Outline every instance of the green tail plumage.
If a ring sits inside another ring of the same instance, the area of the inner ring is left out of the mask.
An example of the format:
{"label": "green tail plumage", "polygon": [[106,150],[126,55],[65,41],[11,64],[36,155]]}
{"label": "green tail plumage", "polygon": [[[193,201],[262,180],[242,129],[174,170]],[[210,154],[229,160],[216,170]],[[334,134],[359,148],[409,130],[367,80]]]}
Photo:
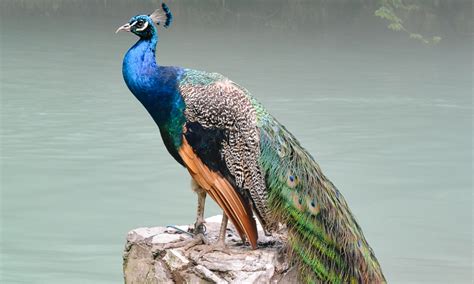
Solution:
{"label": "green tail plumage", "polygon": [[300,280],[307,283],[325,282],[330,283],[381,283],[386,282],[377,259],[369,245],[343,197],[337,189],[322,173],[318,165],[312,157],[286,129],[264,110],[258,102],[251,98],[258,115],[258,126],[260,130],[260,145],[261,150],[260,163],[265,172],[265,176],[268,192],[269,207],[274,220],[286,225],[288,229],[289,246],[293,260],[300,270]]}
{"label": "green tail plumage", "polygon": [[351,282],[376,283],[385,282],[380,266],[343,197],[336,188],[322,173],[319,167],[312,157],[301,147],[297,141],[286,129],[270,116],[260,116],[261,142],[261,164],[266,173],[267,187],[269,191],[269,205],[276,220],[287,225],[289,232],[289,244],[304,281],[310,283],[321,281],[332,283],[346,283]]}

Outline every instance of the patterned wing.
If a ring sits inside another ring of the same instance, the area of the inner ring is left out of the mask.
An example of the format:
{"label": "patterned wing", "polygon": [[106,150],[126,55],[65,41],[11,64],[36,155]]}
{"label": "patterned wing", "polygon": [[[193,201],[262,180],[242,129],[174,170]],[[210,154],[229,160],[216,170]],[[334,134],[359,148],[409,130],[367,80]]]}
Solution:
{"label": "patterned wing", "polygon": [[[198,158],[212,171],[223,177],[231,187],[251,209],[247,214],[247,219],[253,219],[252,210],[265,226],[267,211],[265,181],[260,169],[259,160],[260,153],[259,142],[260,135],[257,126],[257,115],[247,95],[240,87],[221,75],[214,73],[208,73],[192,70],[187,70],[179,85],[180,92],[185,102],[186,130],[184,136]],[[219,202],[219,197],[213,197],[225,211],[225,206]],[[239,223],[236,219],[229,215],[234,224]],[[226,203],[229,199],[222,195],[223,199]]]}
{"label": "patterned wing", "polygon": [[256,248],[258,235],[257,236],[256,224],[253,218],[250,206],[246,203],[238,192],[237,193],[227,179],[223,177],[220,173],[215,171],[210,168],[199,158],[194,149],[188,142],[186,133],[191,130],[187,129],[184,135],[183,144],[178,153],[183,160],[189,172],[193,178],[219,205],[234,224],[239,234],[243,240],[248,239],[254,249]]}

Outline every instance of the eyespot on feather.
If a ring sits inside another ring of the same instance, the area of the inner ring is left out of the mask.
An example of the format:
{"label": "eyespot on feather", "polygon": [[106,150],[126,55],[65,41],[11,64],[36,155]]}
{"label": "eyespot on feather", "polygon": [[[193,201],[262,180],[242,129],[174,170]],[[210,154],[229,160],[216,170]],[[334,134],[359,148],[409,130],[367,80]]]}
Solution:
{"label": "eyespot on feather", "polygon": [[304,208],[302,204],[302,199],[300,198],[296,192],[294,192],[290,195],[292,196],[292,200],[294,205],[299,211],[303,211]]}
{"label": "eyespot on feather", "polygon": [[320,207],[318,203],[315,198],[312,198],[308,197],[306,201],[308,209],[311,214],[315,216],[320,212]]}
{"label": "eyespot on feather", "polygon": [[288,187],[293,188],[295,188],[298,183],[298,178],[294,175],[290,173],[288,173],[287,182]]}

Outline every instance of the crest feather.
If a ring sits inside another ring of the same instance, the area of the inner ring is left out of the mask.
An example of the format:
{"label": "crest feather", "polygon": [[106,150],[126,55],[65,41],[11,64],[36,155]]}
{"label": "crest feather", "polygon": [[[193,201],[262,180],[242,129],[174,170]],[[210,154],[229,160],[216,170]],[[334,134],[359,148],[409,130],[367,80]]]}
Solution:
{"label": "crest feather", "polygon": [[150,15],[149,16],[152,20],[152,21],[158,25],[159,25],[164,22],[164,27],[167,28],[169,27],[172,21],[173,17],[171,12],[168,6],[164,3],[162,3],[162,9],[157,9]]}

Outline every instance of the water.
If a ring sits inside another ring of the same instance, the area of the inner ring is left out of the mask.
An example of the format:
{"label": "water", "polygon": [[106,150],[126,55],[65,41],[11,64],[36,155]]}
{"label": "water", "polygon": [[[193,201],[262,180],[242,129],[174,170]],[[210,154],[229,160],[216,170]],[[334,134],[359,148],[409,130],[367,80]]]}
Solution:
{"label": "water", "polygon": [[[259,19],[229,15],[217,25],[206,16],[212,12],[190,9],[176,3],[177,9],[175,25],[168,31],[162,31],[158,51],[160,63],[220,72],[248,88],[282,122],[290,129],[316,158],[326,174],[342,191],[356,215],[390,282],[468,283],[472,281],[472,39],[466,33],[448,32],[439,46],[425,46],[402,35],[386,31],[382,22],[372,19],[368,12],[349,25],[344,18],[322,26],[303,22],[296,27],[265,24]],[[0,283],[116,283],[122,281],[122,251],[127,231],[137,227],[193,222],[197,197],[190,191],[188,174],[167,155],[155,125],[124,85],[121,74],[122,56],[136,39],[130,34],[113,35],[115,29],[140,11],[151,12],[155,4],[112,4],[105,1],[67,4],[40,9],[30,2],[2,2],[1,73],[1,240]],[[207,217],[221,212],[211,201],[206,208]],[[273,7],[269,7],[264,15],[271,14]]]}

